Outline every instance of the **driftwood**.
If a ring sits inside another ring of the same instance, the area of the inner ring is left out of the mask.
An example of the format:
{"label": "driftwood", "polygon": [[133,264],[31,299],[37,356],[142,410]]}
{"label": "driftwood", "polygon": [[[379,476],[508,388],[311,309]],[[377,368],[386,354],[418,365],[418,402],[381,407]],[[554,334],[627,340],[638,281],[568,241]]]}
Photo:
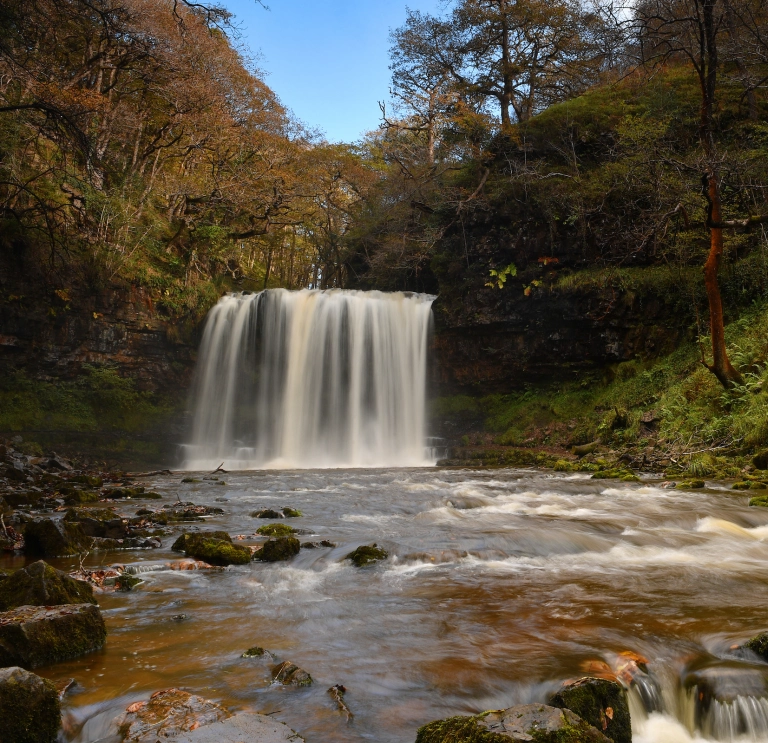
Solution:
{"label": "driftwood", "polygon": [[162,470],[157,470],[139,473],[132,473],[125,475],[129,478],[138,478],[155,476],[162,475],[172,475],[174,474],[171,470],[166,469]]}

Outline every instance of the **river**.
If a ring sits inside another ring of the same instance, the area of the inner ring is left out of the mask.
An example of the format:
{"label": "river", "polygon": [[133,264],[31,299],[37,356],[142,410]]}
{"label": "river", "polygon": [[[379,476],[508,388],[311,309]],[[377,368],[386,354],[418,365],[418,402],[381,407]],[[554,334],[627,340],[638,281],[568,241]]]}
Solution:
{"label": "river", "polygon": [[[705,491],[661,490],[658,480],[638,484],[591,480],[588,476],[513,469],[481,470],[425,469],[260,471],[225,474],[226,486],[212,480],[182,485],[179,477],[157,477],[146,484],[169,500],[221,506],[226,512],[194,527],[224,529],[257,544],[256,528],[265,523],[248,515],[256,508],[292,506],[305,514],[286,523],[306,531],[301,541],[328,539],[338,547],[304,550],[289,563],[253,564],[212,572],[148,571],[143,584],[132,592],[99,594],[109,633],[104,651],[38,671],[53,679],[75,678],[79,686],[65,699],[72,741],[112,740],[114,717],[130,703],[166,687],[178,686],[235,707],[266,712],[297,730],[310,742],[413,743],[418,726],[437,718],[546,699],[562,680],[582,675],[589,662],[604,661],[613,667],[623,650],[644,655],[660,690],[662,712],[646,716],[635,693],[631,701],[635,743],[680,743],[699,739],[685,727],[694,723],[678,683],[686,668],[733,663],[731,647],[768,627],[768,510],[747,507],[748,497],[712,483]],[[239,656],[256,644],[310,672],[316,683],[307,689],[270,685],[268,662]],[[167,537],[161,550],[90,556],[86,564],[130,563],[148,566],[177,558]],[[359,570],[342,558],[356,546],[375,542],[391,553],[387,562]],[[768,716],[762,724],[764,700],[752,699],[749,740],[768,740]],[[348,725],[325,690],[342,683],[355,718]],[[118,509],[130,515],[147,502],[122,502]],[[765,665],[744,666],[765,681]],[[72,568],[76,560],[56,560],[57,567]]]}

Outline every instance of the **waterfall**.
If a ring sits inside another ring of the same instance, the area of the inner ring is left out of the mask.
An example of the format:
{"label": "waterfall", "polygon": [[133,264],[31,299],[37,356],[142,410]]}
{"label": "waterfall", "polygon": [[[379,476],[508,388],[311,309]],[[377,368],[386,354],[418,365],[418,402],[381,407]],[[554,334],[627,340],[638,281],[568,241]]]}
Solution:
{"label": "waterfall", "polygon": [[427,353],[433,297],[428,295],[334,290],[275,290],[252,293],[226,294],[209,313],[204,330],[193,392],[194,418],[191,444],[186,447],[185,469],[213,469],[223,462],[226,469],[337,467],[420,466],[431,464],[426,453],[426,399]]}

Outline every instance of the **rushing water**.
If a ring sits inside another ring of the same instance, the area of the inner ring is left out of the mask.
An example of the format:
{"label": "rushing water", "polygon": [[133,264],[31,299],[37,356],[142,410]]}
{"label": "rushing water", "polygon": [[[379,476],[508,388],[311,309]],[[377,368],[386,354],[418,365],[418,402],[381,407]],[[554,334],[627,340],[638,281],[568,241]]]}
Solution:
{"label": "rushing water", "polygon": [[[290,563],[244,565],[215,572],[146,571],[171,557],[169,536],[162,550],[88,558],[143,566],[145,583],[133,592],[100,595],[109,631],[106,649],[76,661],[39,669],[52,679],[75,678],[80,686],[66,701],[76,742],[97,741],[109,735],[115,714],[157,689],[179,686],[233,706],[270,712],[314,743],[339,742],[413,743],[417,726],[441,717],[542,700],[560,683],[604,662],[616,670],[626,650],[646,656],[650,675],[637,677],[630,691],[635,743],[689,743],[706,739],[768,741],[767,665],[740,656],[730,648],[768,626],[768,510],[747,507],[747,496],[723,488],[692,492],[663,490],[651,484],[612,484],[574,475],[515,470],[347,470],[246,472],[226,475],[227,486],[211,481],[185,485],[168,476],[148,484],[168,498],[222,506],[226,511],[202,526],[250,536],[263,521],[248,516],[256,508],[291,506],[305,514],[286,523],[308,531],[301,540],[332,539],[337,548],[304,550]],[[316,683],[307,690],[270,685],[267,664],[239,655],[258,644],[310,671]],[[355,546],[376,541],[392,555],[385,563],[360,571],[342,559]],[[324,690],[343,683],[355,719],[348,725]]]}
{"label": "rushing water", "polygon": [[415,466],[427,464],[425,418],[427,347],[433,297],[414,294],[348,291],[272,290],[254,294],[230,294],[222,298],[209,314],[202,339],[194,397],[194,426],[191,446],[186,448],[186,469],[212,469],[223,462],[226,468],[250,469],[264,467]]}

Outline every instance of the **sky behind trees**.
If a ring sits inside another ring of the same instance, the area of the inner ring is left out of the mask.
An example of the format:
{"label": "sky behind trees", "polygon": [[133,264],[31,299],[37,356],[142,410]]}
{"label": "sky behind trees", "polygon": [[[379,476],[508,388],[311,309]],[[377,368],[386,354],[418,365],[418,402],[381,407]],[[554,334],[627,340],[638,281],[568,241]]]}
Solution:
{"label": "sky behind trees", "polygon": [[242,43],[254,53],[260,53],[259,65],[268,73],[266,81],[284,103],[308,126],[322,130],[332,142],[357,140],[362,134],[378,126],[380,113],[377,102],[387,99],[390,79],[388,66],[389,31],[403,24],[406,18],[406,4],[413,10],[437,13],[444,5],[443,0],[298,0],[266,0],[269,10],[265,10],[254,0],[224,0],[223,5],[237,16],[234,20],[242,32]]}

